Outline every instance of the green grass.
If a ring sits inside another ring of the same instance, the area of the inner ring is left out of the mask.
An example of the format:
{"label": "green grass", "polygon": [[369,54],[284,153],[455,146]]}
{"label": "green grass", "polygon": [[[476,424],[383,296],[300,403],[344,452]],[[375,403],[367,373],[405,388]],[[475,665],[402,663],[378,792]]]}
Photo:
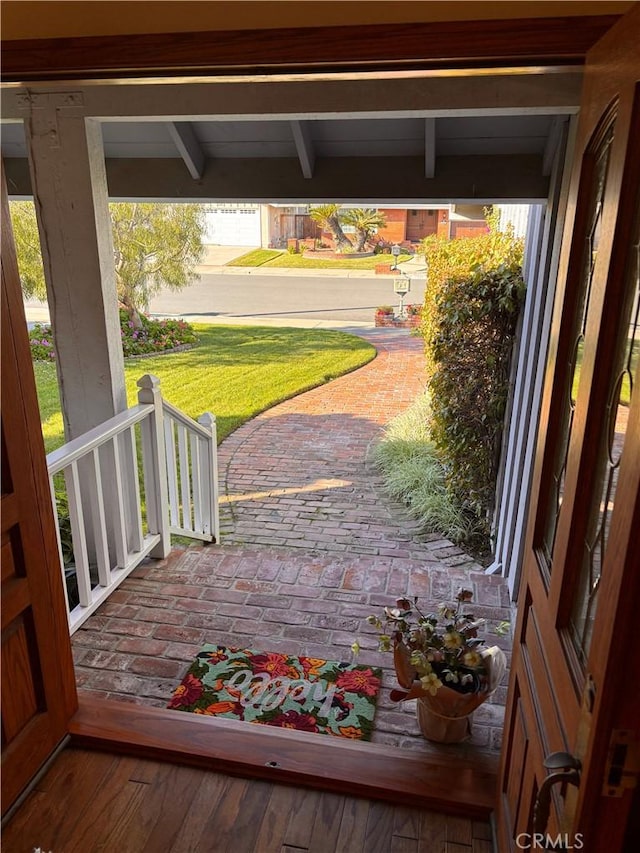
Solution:
{"label": "green grass", "polygon": [[226,264],[228,266],[255,267],[260,266],[276,258],[282,253],[277,250],[257,249],[249,252],[239,257],[234,259]]}
{"label": "green grass", "polygon": [[383,474],[387,491],[394,498],[406,504],[409,510],[427,532],[436,532],[461,545],[473,541],[476,534],[468,517],[456,503],[446,488],[444,468],[429,437],[430,409],[427,394],[415,401],[408,410],[397,417],[387,426],[383,439],[373,450],[373,461]]}
{"label": "green grass", "polygon": [[[198,325],[199,345],[187,351],[141,359],[126,359],[125,370],[129,405],[135,405],[137,398],[136,381],[147,372],[160,377],[163,397],[195,419],[207,410],[216,416],[219,442],[243,423],[273,405],[363,365],[375,357],[375,348],[358,337],[331,330]],[[55,367],[51,364],[37,361],[34,365],[46,453],[50,452],[64,443],[63,429]]]}
{"label": "green grass", "polygon": [[[227,263],[226,266],[261,266],[271,268],[304,269],[334,269],[373,270],[377,264],[393,261],[393,255],[374,255],[366,258],[342,259],[317,259],[313,254],[291,254],[285,251],[256,250]],[[408,255],[399,255],[398,262],[406,261],[412,256]],[[271,258],[264,258],[264,256],[271,256]]]}

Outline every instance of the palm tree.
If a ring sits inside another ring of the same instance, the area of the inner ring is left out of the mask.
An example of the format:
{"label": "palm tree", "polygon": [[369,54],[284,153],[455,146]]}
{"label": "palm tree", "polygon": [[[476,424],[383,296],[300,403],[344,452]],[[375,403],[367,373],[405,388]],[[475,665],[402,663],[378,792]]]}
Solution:
{"label": "palm tree", "polygon": [[370,239],[374,231],[379,228],[383,228],[386,224],[386,215],[375,209],[363,208],[353,208],[345,211],[341,216],[343,223],[353,226],[355,229],[357,237],[356,252],[360,252],[364,251],[366,242]]}
{"label": "palm tree", "polygon": [[336,204],[325,204],[310,208],[309,216],[323,228],[331,232],[335,242],[337,252],[342,252],[352,248],[351,241],[347,238],[342,229],[340,221],[340,205]]}

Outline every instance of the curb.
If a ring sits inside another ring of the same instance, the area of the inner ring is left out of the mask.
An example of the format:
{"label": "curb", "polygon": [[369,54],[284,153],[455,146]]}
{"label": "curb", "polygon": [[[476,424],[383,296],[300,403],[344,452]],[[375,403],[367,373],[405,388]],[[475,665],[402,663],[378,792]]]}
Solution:
{"label": "curb", "polygon": [[201,275],[251,275],[281,277],[315,277],[360,278],[377,280],[378,277],[373,270],[362,270],[332,269],[328,270],[316,269],[276,268],[211,266],[202,265],[197,268],[197,272]]}

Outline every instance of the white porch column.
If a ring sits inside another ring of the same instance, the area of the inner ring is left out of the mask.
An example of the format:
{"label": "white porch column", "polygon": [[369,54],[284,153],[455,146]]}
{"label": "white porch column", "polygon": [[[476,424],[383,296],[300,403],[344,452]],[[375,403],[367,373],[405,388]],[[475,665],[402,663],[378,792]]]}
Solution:
{"label": "white porch column", "polygon": [[33,191],[43,256],[50,314],[55,338],[65,433],[68,441],[127,408],[121,342],[105,166],[100,126],[98,121],[82,117],[82,93],[63,93],[26,95],[23,104],[28,110],[25,126]]}

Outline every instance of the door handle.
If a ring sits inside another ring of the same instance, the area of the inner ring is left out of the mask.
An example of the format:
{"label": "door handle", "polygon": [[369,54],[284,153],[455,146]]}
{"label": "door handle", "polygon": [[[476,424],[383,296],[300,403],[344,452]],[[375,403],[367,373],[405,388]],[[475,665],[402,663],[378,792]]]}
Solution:
{"label": "door handle", "polygon": [[580,782],[580,776],[581,766],[580,761],[568,753],[557,752],[549,755],[544,761],[545,768],[552,771],[545,779],[541,786],[535,801],[533,816],[533,832],[545,835],[549,818],[551,799],[551,788],[557,784],[566,783],[578,786]]}

